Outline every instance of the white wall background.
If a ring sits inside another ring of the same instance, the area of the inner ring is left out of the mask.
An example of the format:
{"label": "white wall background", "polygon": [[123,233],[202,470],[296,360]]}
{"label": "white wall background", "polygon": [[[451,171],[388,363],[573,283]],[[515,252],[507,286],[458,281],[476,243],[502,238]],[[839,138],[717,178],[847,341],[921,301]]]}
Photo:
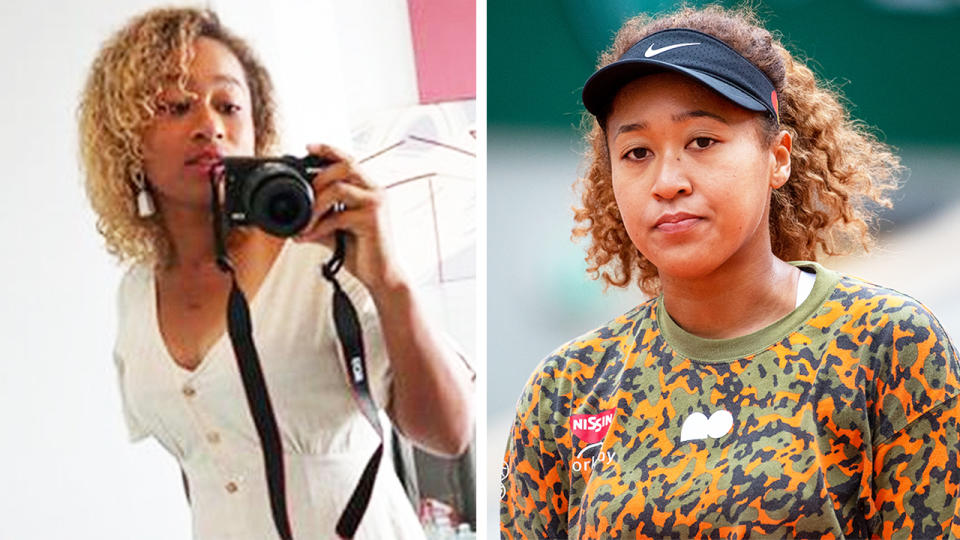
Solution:
{"label": "white wall background", "polygon": [[[2,165],[0,225],[0,430],[0,539],[189,539],[189,515],[175,461],[155,442],[127,445],[111,356],[115,327],[115,290],[122,270],[106,255],[83,193],[77,158],[75,110],[87,70],[101,42],[131,16],[157,4],[146,0],[100,0],[76,3],[17,0],[0,3],[0,161]],[[251,41],[272,74],[279,93],[285,152],[303,155],[306,141],[322,141],[347,146],[351,118],[382,107],[410,104],[416,97],[405,2],[394,0],[355,2],[272,0],[214,1],[224,23]],[[349,83],[360,76],[362,85]]]}

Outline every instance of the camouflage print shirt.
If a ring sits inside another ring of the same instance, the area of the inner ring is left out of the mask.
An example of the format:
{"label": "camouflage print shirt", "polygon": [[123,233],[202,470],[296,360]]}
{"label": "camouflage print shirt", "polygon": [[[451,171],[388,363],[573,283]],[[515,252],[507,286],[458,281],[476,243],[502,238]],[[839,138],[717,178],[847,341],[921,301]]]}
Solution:
{"label": "camouflage print shirt", "polygon": [[832,272],[814,263],[794,263],[817,271],[813,291],[796,310],[771,326],[744,337],[712,341],[688,334],[669,318],[660,299],[652,299],[606,325],[559,348],[537,368],[520,399],[502,473],[501,534],[504,539],[578,539],[732,537],[860,538],[874,536],[928,538],[960,535],[960,463],[958,358],[944,331],[924,306],[902,294]]}

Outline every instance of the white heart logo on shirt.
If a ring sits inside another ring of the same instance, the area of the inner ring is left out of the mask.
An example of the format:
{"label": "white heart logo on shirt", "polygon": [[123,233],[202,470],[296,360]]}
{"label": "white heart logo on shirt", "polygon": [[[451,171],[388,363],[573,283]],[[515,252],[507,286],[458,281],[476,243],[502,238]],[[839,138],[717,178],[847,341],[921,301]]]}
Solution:
{"label": "white heart logo on shirt", "polygon": [[731,413],[725,410],[720,410],[713,413],[709,419],[703,414],[698,412],[690,415],[684,422],[681,429],[681,442],[693,440],[700,440],[708,438],[719,438],[729,433],[733,426],[733,418]]}

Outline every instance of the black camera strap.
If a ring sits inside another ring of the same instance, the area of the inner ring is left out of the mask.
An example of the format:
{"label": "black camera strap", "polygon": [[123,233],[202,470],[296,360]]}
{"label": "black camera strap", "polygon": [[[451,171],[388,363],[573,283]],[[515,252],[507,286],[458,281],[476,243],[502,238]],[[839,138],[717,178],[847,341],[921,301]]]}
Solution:
{"label": "black camera strap", "polygon": [[252,326],[248,303],[237,282],[235,269],[226,249],[224,231],[225,219],[221,211],[215,174],[211,171],[211,196],[214,226],[214,238],[217,266],[231,277],[231,286],[227,307],[227,322],[228,332],[235,354],[247,401],[261,444],[273,520],[282,540],[292,540],[291,528],[286,504],[285,477],[282,442],[252,334]]}
{"label": "black camera strap", "polygon": [[333,303],[334,321],[353,395],[360,409],[380,437],[380,443],[368,461],[358,482],[336,526],[336,533],[343,538],[350,538],[354,536],[371,498],[374,483],[384,451],[384,437],[377,410],[369,385],[362,336],[362,329],[355,309],[349,297],[343,290],[336,278],[336,273],[342,268],[345,253],[346,233],[339,230],[335,232],[336,244],[334,253],[330,260],[322,266],[322,275],[334,286]]}
{"label": "black camera strap", "polygon": [[[225,217],[221,211],[215,174],[211,171],[211,189],[217,267],[231,276],[231,288],[227,309],[228,331],[235,353],[248,404],[258,433],[263,454],[273,520],[282,540],[293,540],[287,511],[282,443],[252,334],[252,326],[248,303],[237,283],[235,270],[226,249],[224,231]],[[333,311],[335,326],[342,349],[345,369],[352,393],[361,411],[379,435],[380,443],[368,461],[357,484],[336,526],[337,535],[345,539],[352,539],[367,509],[384,450],[383,431],[369,385],[361,326],[354,305],[335,277],[344,264],[346,244],[346,232],[338,230],[335,234],[335,249],[331,258],[321,268],[322,275],[333,285]]]}

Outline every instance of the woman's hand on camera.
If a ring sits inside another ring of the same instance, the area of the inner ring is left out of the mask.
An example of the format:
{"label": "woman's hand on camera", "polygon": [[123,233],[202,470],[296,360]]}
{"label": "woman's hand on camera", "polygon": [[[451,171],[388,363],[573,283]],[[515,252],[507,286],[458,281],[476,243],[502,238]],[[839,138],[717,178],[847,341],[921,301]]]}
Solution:
{"label": "woman's hand on camera", "polygon": [[[327,145],[308,145],[309,153],[328,159],[332,163],[315,176],[313,183],[316,196],[313,219],[297,239],[301,241],[319,242],[333,248],[336,230],[347,231],[345,262],[348,270],[364,284],[375,303],[393,373],[388,411],[393,422],[403,433],[421,446],[441,455],[460,455],[471,442],[473,419],[471,394],[472,388],[472,373],[455,351],[441,339],[424,317],[415,294],[394,262],[390,247],[384,191],[365,178],[347,155]],[[423,403],[431,403],[431,414],[423,415]],[[339,202],[346,208],[340,212],[329,212]]]}
{"label": "woman's hand on camera", "polygon": [[[316,196],[312,220],[294,240],[320,243],[333,248],[336,230],[344,230],[347,234],[347,246],[345,264],[348,270],[361,281],[373,295],[403,283],[403,278],[394,263],[390,246],[384,192],[365,178],[348,155],[328,145],[316,144],[306,146],[309,153],[326,159],[331,163],[315,176],[313,183]],[[330,210],[338,203],[342,203],[344,209],[338,213]]]}

